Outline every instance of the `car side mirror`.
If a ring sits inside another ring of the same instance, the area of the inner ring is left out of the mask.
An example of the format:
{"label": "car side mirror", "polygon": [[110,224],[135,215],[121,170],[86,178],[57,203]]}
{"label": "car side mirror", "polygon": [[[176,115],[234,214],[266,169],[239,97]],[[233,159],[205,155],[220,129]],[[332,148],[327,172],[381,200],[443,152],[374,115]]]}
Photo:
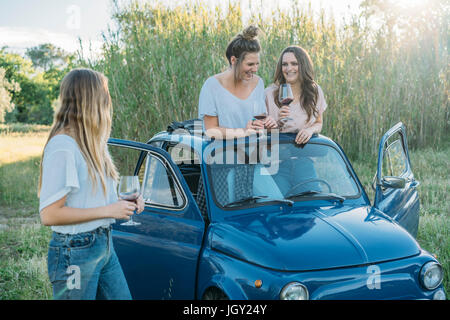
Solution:
{"label": "car side mirror", "polygon": [[404,188],[406,184],[406,180],[405,178],[389,176],[386,176],[382,178],[381,182],[381,186],[384,188],[389,188],[400,189]]}

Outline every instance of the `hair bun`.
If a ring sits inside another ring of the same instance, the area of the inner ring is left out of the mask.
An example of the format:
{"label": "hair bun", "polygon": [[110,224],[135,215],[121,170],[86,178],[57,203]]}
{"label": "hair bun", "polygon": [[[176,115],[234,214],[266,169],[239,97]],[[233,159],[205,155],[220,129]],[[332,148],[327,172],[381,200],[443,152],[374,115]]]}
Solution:
{"label": "hair bun", "polygon": [[257,26],[251,25],[249,26],[243,30],[242,35],[242,37],[246,40],[252,40],[257,37],[258,33],[259,33],[259,29]]}

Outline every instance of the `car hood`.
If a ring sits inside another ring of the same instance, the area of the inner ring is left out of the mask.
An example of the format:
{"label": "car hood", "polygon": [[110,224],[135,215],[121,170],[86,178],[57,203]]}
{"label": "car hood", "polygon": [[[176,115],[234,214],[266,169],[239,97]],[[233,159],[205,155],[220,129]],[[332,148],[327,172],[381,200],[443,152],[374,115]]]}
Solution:
{"label": "car hood", "polygon": [[420,248],[416,241],[408,232],[387,216],[372,207],[358,207],[340,206],[340,207],[304,208],[291,208],[289,212],[256,213],[232,217],[223,222],[211,224],[208,240],[209,245],[212,249],[245,261],[271,269],[291,271],[301,271],[334,268],[369,264],[412,256],[420,253]]}

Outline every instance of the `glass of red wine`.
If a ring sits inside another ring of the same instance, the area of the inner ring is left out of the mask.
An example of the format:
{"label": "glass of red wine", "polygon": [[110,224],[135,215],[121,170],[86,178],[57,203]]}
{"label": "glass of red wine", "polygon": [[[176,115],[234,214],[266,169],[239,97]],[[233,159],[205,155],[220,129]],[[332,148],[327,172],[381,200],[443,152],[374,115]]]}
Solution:
{"label": "glass of red wine", "polygon": [[[118,192],[119,198],[124,200],[131,201],[136,203],[137,198],[140,196],[140,185],[138,176],[121,176],[118,188]],[[132,220],[132,216],[130,216],[130,220],[120,224],[123,226],[136,226],[142,224]]]}
{"label": "glass of red wine", "polygon": [[[254,103],[253,106],[253,120],[259,120],[263,121],[265,120],[267,116],[267,112],[263,111],[261,111],[261,106],[256,103]],[[262,132],[259,133],[262,134]]]}
{"label": "glass of red wine", "polygon": [[[280,102],[282,106],[289,106],[289,105],[294,99],[292,91],[290,84],[286,83],[280,85],[279,94],[279,102]],[[289,120],[294,120],[290,117],[286,117],[279,119],[284,123],[285,123]]]}
{"label": "glass of red wine", "polygon": [[267,113],[263,111],[261,113],[261,106],[256,103],[254,103],[253,106],[253,120],[259,120],[264,121],[266,119],[267,115]]}

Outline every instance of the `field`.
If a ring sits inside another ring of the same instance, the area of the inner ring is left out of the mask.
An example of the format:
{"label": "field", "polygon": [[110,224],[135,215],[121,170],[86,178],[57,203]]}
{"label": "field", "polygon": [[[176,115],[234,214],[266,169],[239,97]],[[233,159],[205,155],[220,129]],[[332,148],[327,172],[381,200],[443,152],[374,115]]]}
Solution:
{"label": "field", "polygon": [[[17,127],[3,126],[0,130],[0,300],[17,299],[51,299],[52,295],[46,267],[47,247],[51,232],[49,228],[41,225],[39,220],[36,190],[39,172],[39,161],[42,148],[45,143],[48,127],[22,126]],[[448,295],[450,287],[449,275],[450,265],[450,202],[448,197],[450,157],[450,144],[440,148],[430,148],[411,151],[411,159],[416,178],[421,182],[419,189],[421,208],[418,241],[423,248],[437,255],[446,272],[444,284]],[[376,161],[353,161],[354,166],[367,191],[375,171]]]}

